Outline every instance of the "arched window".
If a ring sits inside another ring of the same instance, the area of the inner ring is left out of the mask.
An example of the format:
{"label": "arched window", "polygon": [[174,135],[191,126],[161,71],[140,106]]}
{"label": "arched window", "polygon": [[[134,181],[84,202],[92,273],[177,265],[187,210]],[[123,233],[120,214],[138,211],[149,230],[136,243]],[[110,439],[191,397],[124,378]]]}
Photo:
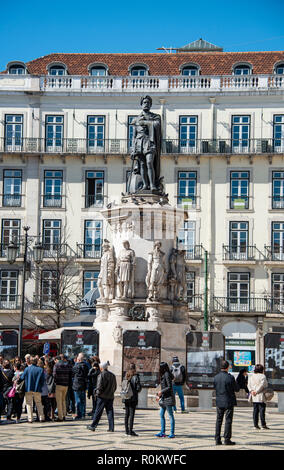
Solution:
{"label": "arched window", "polygon": [[282,64],[278,64],[275,68],[275,73],[278,75],[284,75],[284,63],[280,63]]}
{"label": "arched window", "polygon": [[130,72],[131,76],[144,76],[148,75],[148,71],[146,66],[141,65],[131,66]]}
{"label": "arched window", "polygon": [[199,67],[195,65],[186,65],[185,67],[184,65],[181,71],[182,75],[187,76],[195,76],[199,75]]}
{"label": "arched window", "polygon": [[52,65],[48,67],[48,73],[49,75],[58,76],[62,76],[67,74],[66,67],[63,65]]}
{"label": "arched window", "polygon": [[105,66],[101,66],[100,65],[96,66],[92,66],[89,70],[90,75],[95,76],[106,76],[107,74],[107,70]]}
{"label": "arched window", "polygon": [[250,75],[252,73],[252,69],[250,65],[246,64],[239,64],[241,65],[236,65],[233,69],[234,76],[235,75]]}
{"label": "arched window", "polygon": [[8,73],[11,74],[18,75],[22,75],[26,73],[26,68],[23,64],[17,63],[13,63],[15,64],[11,64],[8,68]]}

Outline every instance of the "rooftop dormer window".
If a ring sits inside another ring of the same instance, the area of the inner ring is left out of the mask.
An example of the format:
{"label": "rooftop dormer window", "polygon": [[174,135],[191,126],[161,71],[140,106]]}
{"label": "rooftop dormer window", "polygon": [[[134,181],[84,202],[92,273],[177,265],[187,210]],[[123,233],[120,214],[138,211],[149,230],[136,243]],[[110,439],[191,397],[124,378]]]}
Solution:
{"label": "rooftop dormer window", "polygon": [[15,63],[13,64],[11,64],[8,68],[8,72],[9,74],[18,75],[22,75],[26,74],[26,68],[23,64]]}
{"label": "rooftop dormer window", "polygon": [[107,74],[107,70],[105,66],[92,66],[89,70],[90,75],[93,76],[106,76]]}
{"label": "rooftop dormer window", "polygon": [[243,75],[250,75],[252,73],[252,69],[250,65],[246,64],[239,64],[241,65],[236,65],[233,69],[233,74],[238,76]]}
{"label": "rooftop dormer window", "polygon": [[284,75],[284,63],[280,63],[282,64],[278,64],[275,68],[275,73],[278,75]]}
{"label": "rooftop dormer window", "polygon": [[135,65],[130,68],[130,75],[136,77],[141,76],[139,77],[148,75],[148,68],[146,66],[142,65]]}
{"label": "rooftop dormer window", "polygon": [[181,70],[182,75],[187,76],[195,76],[199,75],[199,67],[195,65],[185,65],[187,66],[183,66],[183,68]]}
{"label": "rooftop dormer window", "polygon": [[52,65],[48,67],[48,74],[51,75],[56,76],[60,76],[67,75],[67,71],[65,66],[63,65]]}

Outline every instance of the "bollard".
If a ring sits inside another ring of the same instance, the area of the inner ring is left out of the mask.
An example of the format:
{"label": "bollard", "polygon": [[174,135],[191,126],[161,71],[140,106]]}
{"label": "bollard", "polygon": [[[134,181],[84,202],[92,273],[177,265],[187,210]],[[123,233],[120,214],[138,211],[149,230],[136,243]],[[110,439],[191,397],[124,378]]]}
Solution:
{"label": "bollard", "polygon": [[207,410],[212,409],[212,398],[213,390],[198,390],[199,396],[199,409],[202,410]]}
{"label": "bollard", "polygon": [[278,412],[284,412],[284,392],[277,392],[278,398]]}
{"label": "bollard", "polygon": [[138,402],[137,409],[147,409],[148,407],[148,388],[142,388],[142,389],[138,395]]}

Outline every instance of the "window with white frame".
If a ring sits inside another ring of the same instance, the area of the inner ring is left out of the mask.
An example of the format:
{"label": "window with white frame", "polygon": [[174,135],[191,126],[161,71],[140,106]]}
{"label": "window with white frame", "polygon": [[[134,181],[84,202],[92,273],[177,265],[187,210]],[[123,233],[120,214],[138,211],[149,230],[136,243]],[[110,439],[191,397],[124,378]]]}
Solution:
{"label": "window with white frame", "polygon": [[187,301],[190,308],[193,309],[195,306],[195,272],[191,271],[192,272],[187,272],[186,276],[187,288]]}
{"label": "window with white frame", "polygon": [[239,153],[248,152],[250,147],[250,115],[238,115],[240,116],[234,115],[236,116],[232,116],[232,151],[235,153]]}
{"label": "window with white frame", "polygon": [[272,209],[283,209],[284,207],[284,171],[273,171],[272,174]]}
{"label": "window with white frame", "polygon": [[88,148],[89,152],[103,152],[105,148],[105,116],[88,116],[87,121],[87,134]]}
{"label": "window with white frame", "polygon": [[250,66],[246,64],[242,64],[235,66],[233,70],[234,70],[234,75],[240,76],[241,75],[250,75],[251,73],[251,66]]}
{"label": "window with white frame", "polygon": [[195,259],[196,249],[196,222],[194,221],[185,221],[184,224],[183,228],[179,231],[178,238],[178,245],[184,247],[182,248],[186,250],[186,258],[189,259]]}
{"label": "window with white frame", "polygon": [[58,250],[60,250],[61,238],[61,220],[54,220],[47,219],[43,221],[43,237],[44,257],[57,256]]}
{"label": "window with white frame", "polygon": [[230,259],[243,260],[247,260],[248,256],[248,237],[249,231],[248,233],[249,226],[248,222],[244,222],[230,221],[229,236],[230,241],[229,250]]}
{"label": "window with white frame", "polygon": [[56,76],[61,76],[66,75],[66,67],[62,65],[53,65],[48,68],[48,71],[49,75]]}
{"label": "window with white frame", "polygon": [[45,122],[45,129],[46,151],[49,152],[59,152],[63,150],[63,128],[64,120],[63,116],[57,115],[47,115]]}
{"label": "window with white frame", "polygon": [[192,153],[196,152],[197,148],[197,140],[198,120],[197,116],[180,116],[179,121],[179,143],[180,151],[184,153]]}
{"label": "window with white frame", "polygon": [[5,117],[5,151],[21,151],[23,143],[23,115],[16,115],[7,114]]}
{"label": "window with white frame", "polygon": [[284,222],[272,222],[272,232],[271,237],[272,243],[271,250],[272,260],[284,260]]}
{"label": "window with white frame", "polygon": [[276,74],[280,75],[284,75],[284,63],[280,63],[282,64],[278,64],[275,68],[275,70]]}
{"label": "window with white frame", "polygon": [[13,242],[14,243],[18,245],[19,245],[20,241],[20,233],[21,221],[18,219],[2,219],[2,223],[1,246],[1,255],[2,257],[7,256],[7,248],[9,244]]}
{"label": "window with white frame", "polygon": [[41,275],[41,308],[47,308],[54,307],[56,300],[58,303],[58,294],[59,296],[58,287],[58,272],[55,270],[42,270]]}
{"label": "window with white frame", "polygon": [[102,206],[104,197],[104,171],[86,171],[86,177],[85,188],[86,186],[85,195],[85,206],[86,208],[94,206]]}
{"label": "window with white frame", "polygon": [[18,271],[12,270],[0,270],[0,309],[16,309],[18,306]]}
{"label": "window with white frame", "polygon": [[22,75],[26,74],[26,69],[24,65],[20,64],[13,64],[9,66],[8,72],[9,74],[18,75]]}
{"label": "window with white frame", "polygon": [[178,205],[184,207],[185,209],[196,208],[197,190],[197,171],[178,171],[178,188],[177,201]]}
{"label": "window with white frame", "polygon": [[22,170],[10,169],[4,169],[3,172],[3,198],[2,203],[4,207],[21,207],[21,202],[22,194],[21,196],[22,188]]}
{"label": "window with white frame", "polygon": [[199,68],[197,66],[193,65],[187,65],[182,68],[182,75],[185,76],[195,76],[199,75]]}
{"label": "window with white frame", "polygon": [[62,207],[62,196],[63,174],[63,170],[44,170],[44,184],[43,207]]}
{"label": "window with white frame", "polygon": [[130,115],[132,116],[128,116],[128,129],[127,133],[128,139],[128,149],[129,153],[131,151],[134,144],[133,138],[134,134],[134,127],[133,122],[137,115]]}
{"label": "window with white frame", "polygon": [[97,283],[99,274],[99,270],[90,270],[92,271],[87,270],[89,271],[84,271],[83,280],[83,296],[85,297],[86,294],[90,291],[96,288],[97,288]]}
{"label": "window with white frame", "polygon": [[139,77],[146,76],[148,74],[147,69],[145,66],[139,65],[135,65],[137,66],[132,66],[130,71],[130,75],[135,77]]}
{"label": "window with white frame", "polygon": [[273,135],[274,143],[273,148],[274,146],[274,151],[278,153],[284,153],[284,115],[274,115],[273,120]]}
{"label": "window with white frame", "polygon": [[93,76],[101,77],[102,76],[106,76],[107,74],[107,72],[106,67],[97,65],[99,66],[92,66],[90,69],[90,75]]}
{"label": "window with white frame", "polygon": [[272,276],[272,294],[273,306],[280,310],[281,313],[284,313],[284,274],[282,273],[273,273]]}
{"label": "window with white frame", "polygon": [[228,275],[228,299],[229,307],[230,311],[249,311],[250,282],[250,274],[246,273],[230,272]]}
{"label": "window with white frame", "polygon": [[243,210],[249,208],[249,191],[250,173],[247,171],[230,171],[230,209]]}
{"label": "window with white frame", "polygon": [[84,258],[101,258],[102,234],[102,221],[94,220],[85,220],[84,227]]}

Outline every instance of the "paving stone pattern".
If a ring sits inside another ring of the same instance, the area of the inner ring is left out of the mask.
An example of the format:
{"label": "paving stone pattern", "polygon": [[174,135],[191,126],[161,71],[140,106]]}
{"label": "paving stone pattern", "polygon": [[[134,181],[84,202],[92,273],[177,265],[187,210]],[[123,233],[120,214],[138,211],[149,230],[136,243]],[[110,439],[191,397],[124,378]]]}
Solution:
{"label": "paving stone pattern", "polygon": [[[136,410],[135,429],[139,437],[124,436],[124,410],[115,408],[115,433],[107,433],[108,425],[105,412],[96,431],[92,432],[86,429],[86,425],[92,423],[89,417],[79,421],[73,421],[69,414],[65,422],[28,423],[25,414],[22,415],[21,423],[6,424],[4,419],[0,425],[0,450],[121,450],[215,450],[228,450],[233,448],[228,446],[215,446],[214,434],[215,424],[215,410],[199,411],[192,409],[186,414],[177,413],[175,416],[176,420],[176,439],[160,438],[154,436],[160,429],[159,410]],[[284,414],[270,408],[267,413],[267,424],[271,430],[254,430],[252,420],[252,409],[235,409],[232,440],[237,443],[233,450],[284,450]],[[169,432],[169,420],[166,418],[167,432]]]}

